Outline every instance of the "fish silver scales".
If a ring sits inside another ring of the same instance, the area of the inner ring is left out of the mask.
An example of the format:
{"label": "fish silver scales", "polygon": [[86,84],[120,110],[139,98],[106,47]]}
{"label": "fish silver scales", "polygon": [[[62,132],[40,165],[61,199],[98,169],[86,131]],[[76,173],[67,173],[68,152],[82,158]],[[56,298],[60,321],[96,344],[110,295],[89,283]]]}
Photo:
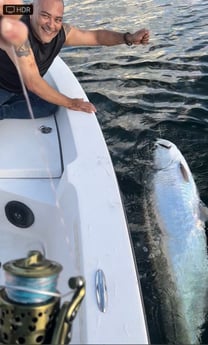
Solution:
{"label": "fish silver scales", "polygon": [[151,209],[152,218],[150,228],[151,237],[150,246],[151,256],[154,262],[154,266],[157,273],[157,284],[160,292],[162,309],[164,324],[170,343],[191,344],[199,343],[200,329],[204,322],[208,308],[207,298],[208,276],[207,248],[204,222],[201,218],[201,203],[195,182],[185,159],[176,146],[172,143],[164,139],[158,139],[155,144],[155,148],[153,156],[153,161],[154,171],[152,181],[152,187],[150,201],[148,205]]}

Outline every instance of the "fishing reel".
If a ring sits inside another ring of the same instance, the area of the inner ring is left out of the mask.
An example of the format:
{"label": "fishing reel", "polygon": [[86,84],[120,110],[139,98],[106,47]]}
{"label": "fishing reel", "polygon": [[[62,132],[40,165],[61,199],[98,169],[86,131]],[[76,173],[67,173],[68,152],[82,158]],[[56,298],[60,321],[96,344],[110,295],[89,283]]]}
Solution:
{"label": "fishing reel", "polygon": [[61,307],[61,295],[55,290],[59,272],[63,269],[61,265],[53,261],[48,260],[38,251],[30,251],[27,258],[11,261],[3,265],[6,283],[4,287],[0,289],[0,344],[24,344],[28,345],[45,344],[57,345],[67,344],[71,341],[73,320],[76,316],[82,301],[85,295],[85,280],[81,277],[74,277],[69,279],[69,287],[74,290],[72,298],[69,302],[64,302]]}

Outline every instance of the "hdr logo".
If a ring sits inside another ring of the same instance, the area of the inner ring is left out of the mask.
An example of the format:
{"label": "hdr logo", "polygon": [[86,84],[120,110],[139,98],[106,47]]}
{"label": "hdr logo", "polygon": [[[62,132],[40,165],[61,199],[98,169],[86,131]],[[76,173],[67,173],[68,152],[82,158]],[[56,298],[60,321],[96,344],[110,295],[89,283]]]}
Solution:
{"label": "hdr logo", "polygon": [[6,15],[29,15],[33,14],[33,4],[27,4],[29,5],[24,4],[26,5],[3,5],[3,14]]}

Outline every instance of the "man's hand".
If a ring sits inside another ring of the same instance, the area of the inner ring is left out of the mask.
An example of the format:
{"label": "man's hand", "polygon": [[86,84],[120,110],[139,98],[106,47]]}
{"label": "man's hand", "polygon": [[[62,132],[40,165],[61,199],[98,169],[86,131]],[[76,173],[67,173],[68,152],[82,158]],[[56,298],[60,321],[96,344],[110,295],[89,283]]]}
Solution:
{"label": "man's hand", "polygon": [[22,44],[27,38],[27,33],[28,35],[27,27],[21,22],[17,20],[21,18],[22,17],[18,15],[3,15],[3,5],[7,4],[18,5],[24,3],[20,0],[0,0],[0,16],[4,16],[0,18],[0,48],[5,49],[9,44],[18,45]]}
{"label": "man's hand", "polygon": [[5,49],[5,47],[11,44],[15,46],[21,45],[22,43],[26,41],[28,33],[27,27],[22,22],[5,17],[3,17],[0,22],[0,48]]}
{"label": "man's hand", "polygon": [[130,42],[133,42],[131,43],[137,45],[142,44],[144,45],[149,43],[149,30],[145,29],[142,29],[132,34],[129,34],[129,38]]}
{"label": "man's hand", "polygon": [[75,99],[70,99],[70,101],[68,107],[70,109],[77,111],[82,111],[88,113],[96,112],[96,110],[95,106],[91,103],[78,98],[73,98]]}

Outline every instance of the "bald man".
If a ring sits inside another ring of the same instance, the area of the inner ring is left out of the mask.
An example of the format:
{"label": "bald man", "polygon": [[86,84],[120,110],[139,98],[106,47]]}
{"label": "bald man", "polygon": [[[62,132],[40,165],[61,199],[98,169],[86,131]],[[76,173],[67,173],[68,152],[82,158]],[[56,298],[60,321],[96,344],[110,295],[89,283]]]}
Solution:
{"label": "bald man", "polygon": [[[144,44],[148,43],[149,37],[149,33],[147,29],[142,29],[132,34],[128,33],[122,33],[106,30],[82,30],[73,26],[68,23],[63,23],[64,4],[62,0],[34,0],[33,15],[22,15],[21,21],[27,28],[28,34],[24,42],[18,43],[22,40],[11,42],[15,48],[11,50],[11,46],[0,39],[0,119],[7,118],[29,118],[30,116],[24,97],[21,84],[19,78],[15,65],[17,61],[24,83],[27,89],[30,100],[35,117],[46,116],[50,115],[55,112],[58,106],[63,106],[67,108],[88,113],[96,111],[95,106],[91,103],[78,98],[70,98],[66,95],[60,93],[48,84],[43,78],[44,75],[63,46],[112,46],[122,44]],[[1,4],[3,0],[0,0],[0,6]],[[22,28],[21,32],[25,31]]]}

